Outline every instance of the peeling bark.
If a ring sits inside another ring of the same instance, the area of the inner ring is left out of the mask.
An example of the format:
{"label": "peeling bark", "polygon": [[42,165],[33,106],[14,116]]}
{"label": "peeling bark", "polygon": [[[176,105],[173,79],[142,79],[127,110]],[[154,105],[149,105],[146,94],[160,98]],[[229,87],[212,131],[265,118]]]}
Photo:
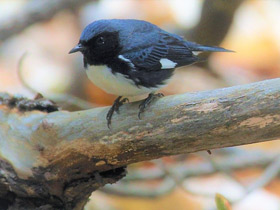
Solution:
{"label": "peeling bark", "polygon": [[[54,103],[44,99],[29,100],[23,99],[11,104],[12,97],[5,95],[0,95],[0,188],[0,202],[12,209],[20,209],[23,204],[25,209],[58,209],[82,209],[92,191],[97,189],[108,183],[113,183],[125,176],[125,165],[146,160],[150,160],[166,156],[230,146],[234,146],[272,140],[280,138],[280,78],[251,84],[215,90],[164,97],[155,102],[143,115],[140,121],[137,116],[139,102],[127,104],[120,108],[120,114],[113,117],[111,131],[106,126],[106,120],[107,107],[75,112],[56,111]],[[25,104],[33,104],[33,108],[20,109],[20,105],[25,100]],[[44,109],[34,105],[43,104]]]}

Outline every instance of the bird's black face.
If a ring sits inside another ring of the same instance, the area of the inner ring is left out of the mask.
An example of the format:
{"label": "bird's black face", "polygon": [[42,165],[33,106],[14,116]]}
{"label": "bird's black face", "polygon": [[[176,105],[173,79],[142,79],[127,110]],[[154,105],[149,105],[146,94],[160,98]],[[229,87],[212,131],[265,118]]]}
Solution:
{"label": "bird's black face", "polygon": [[104,65],[110,63],[110,62],[113,58],[117,57],[119,52],[120,52],[121,48],[119,44],[119,37],[117,32],[103,32],[89,39],[85,39],[81,38],[77,46],[72,49],[69,53],[74,53],[79,51],[83,54],[84,58],[84,66],[91,65]]}

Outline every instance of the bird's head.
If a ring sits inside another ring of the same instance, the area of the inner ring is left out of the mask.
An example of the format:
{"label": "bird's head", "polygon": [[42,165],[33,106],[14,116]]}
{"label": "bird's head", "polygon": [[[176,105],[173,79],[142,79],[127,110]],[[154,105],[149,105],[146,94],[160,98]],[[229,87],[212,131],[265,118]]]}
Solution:
{"label": "bird's head", "polygon": [[80,38],[79,42],[69,53],[81,52],[84,57],[84,66],[91,65],[103,65],[108,63],[112,58],[116,57],[121,49],[119,39],[119,32],[116,28],[112,21],[108,20],[98,20],[88,25],[83,31]]}

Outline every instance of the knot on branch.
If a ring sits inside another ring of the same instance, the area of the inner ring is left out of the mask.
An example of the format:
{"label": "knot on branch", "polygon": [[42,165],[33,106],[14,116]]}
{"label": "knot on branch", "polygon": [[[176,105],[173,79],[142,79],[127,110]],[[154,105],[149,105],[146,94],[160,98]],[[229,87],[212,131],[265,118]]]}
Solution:
{"label": "knot on branch", "polygon": [[15,108],[22,112],[37,110],[44,112],[50,113],[51,112],[57,111],[60,109],[59,108],[53,101],[43,98],[44,97],[40,94],[36,94],[38,95],[33,99],[28,99],[21,96],[11,96],[8,94],[1,94],[0,92],[0,105],[6,105],[8,108],[13,109]]}

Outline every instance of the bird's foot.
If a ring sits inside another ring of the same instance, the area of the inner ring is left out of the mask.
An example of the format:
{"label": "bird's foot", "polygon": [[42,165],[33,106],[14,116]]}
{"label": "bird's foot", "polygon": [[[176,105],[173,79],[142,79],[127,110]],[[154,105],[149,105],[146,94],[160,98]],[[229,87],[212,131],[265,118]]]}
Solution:
{"label": "bird's foot", "polygon": [[125,102],[129,102],[128,98],[124,98],[122,99],[121,100],[122,96],[119,96],[114,102],[107,114],[106,118],[107,120],[107,125],[110,130],[112,115],[113,117],[114,112],[117,112],[119,115],[119,109]]}
{"label": "bird's foot", "polygon": [[161,93],[153,94],[155,93],[150,93],[147,98],[142,101],[139,106],[138,118],[141,119],[141,115],[145,110],[151,103],[153,101],[158,98],[165,96]]}

